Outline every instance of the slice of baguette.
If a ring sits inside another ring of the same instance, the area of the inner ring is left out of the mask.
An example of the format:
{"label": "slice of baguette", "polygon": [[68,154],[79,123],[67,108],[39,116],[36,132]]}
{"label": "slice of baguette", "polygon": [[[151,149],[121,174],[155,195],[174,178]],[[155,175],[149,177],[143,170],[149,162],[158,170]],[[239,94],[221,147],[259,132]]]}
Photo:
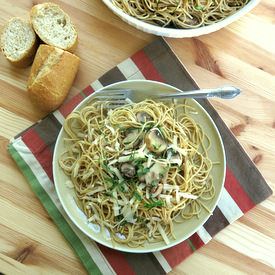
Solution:
{"label": "slice of baguette", "polygon": [[33,27],[36,33],[44,43],[72,52],[73,52],[77,45],[78,40],[78,36],[77,31],[75,26],[72,22],[69,16],[57,5],[53,3],[47,2],[46,3],[38,4],[33,7],[30,12],[30,19]]}
{"label": "slice of baguette", "polygon": [[41,110],[47,112],[55,110],[63,102],[71,87],[79,67],[80,59],[75,55],[56,47],[42,44],[39,47],[36,54],[31,70],[27,85],[27,93],[32,103]]}
{"label": "slice of baguette", "polygon": [[24,19],[17,17],[15,17],[6,22],[6,23],[3,27],[1,34],[1,38],[0,42],[1,50],[3,54],[9,62],[18,67],[26,67],[32,63],[38,44],[38,40],[36,35],[32,28],[30,22]]}

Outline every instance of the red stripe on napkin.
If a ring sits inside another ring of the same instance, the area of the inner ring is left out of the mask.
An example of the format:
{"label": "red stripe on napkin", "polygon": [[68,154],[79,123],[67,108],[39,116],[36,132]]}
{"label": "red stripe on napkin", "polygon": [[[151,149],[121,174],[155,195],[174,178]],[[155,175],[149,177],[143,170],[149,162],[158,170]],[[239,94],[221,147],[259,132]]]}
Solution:
{"label": "red stripe on napkin", "polygon": [[83,100],[83,97],[80,92],[65,104],[61,105],[59,109],[60,113],[64,116],[65,119],[79,103]]}
{"label": "red stripe on napkin", "polygon": [[45,171],[48,176],[53,183],[52,161],[53,155],[52,153],[44,142],[39,136],[33,128],[32,127],[29,131],[25,132],[22,136],[22,140],[32,153]]}
{"label": "red stripe on napkin", "polygon": [[153,80],[157,81],[164,82],[164,79],[162,78],[160,74],[151,61],[148,57],[144,52],[144,51],[141,50],[139,51],[131,57],[131,58],[136,65],[142,73],[145,78],[149,80]]}
{"label": "red stripe on napkin", "polygon": [[86,96],[88,96],[94,92],[94,90],[90,85],[87,87],[82,91],[85,95]]}
{"label": "red stripe on napkin", "polygon": [[228,192],[230,195],[232,197],[243,213],[245,213],[255,206],[255,205],[244,190],[235,177],[229,168],[227,166],[226,172],[225,187]]}
{"label": "red stripe on napkin", "polygon": [[201,248],[204,244],[204,243],[197,233],[194,233],[189,239],[192,243],[196,249],[197,249]]}
{"label": "red stripe on napkin", "polygon": [[105,257],[116,273],[120,275],[135,275],[135,272],[124,257],[121,251],[116,250],[108,248],[98,243],[97,242],[97,246],[98,246]]}
{"label": "red stripe on napkin", "polygon": [[177,245],[167,249],[161,251],[162,254],[165,258],[169,265],[173,268],[182,262],[182,261],[193,253],[193,250],[187,241],[186,240],[181,243]]}

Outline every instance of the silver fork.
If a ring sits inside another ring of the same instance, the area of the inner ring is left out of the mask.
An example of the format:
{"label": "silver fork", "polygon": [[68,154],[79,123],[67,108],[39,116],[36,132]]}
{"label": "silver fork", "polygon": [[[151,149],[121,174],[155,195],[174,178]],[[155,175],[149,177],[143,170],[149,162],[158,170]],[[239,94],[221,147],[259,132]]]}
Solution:
{"label": "silver fork", "polygon": [[160,99],[165,100],[163,99],[180,98],[199,98],[218,97],[226,99],[230,99],[235,97],[241,93],[241,89],[237,88],[233,86],[225,86],[215,89],[205,89],[188,91],[184,91],[177,93],[171,93],[159,94],[155,95],[154,93],[150,93],[142,91],[128,89],[108,90],[104,90],[98,93],[93,97],[93,101],[95,100],[99,103],[107,103],[105,107],[112,109],[120,107],[131,102],[137,102],[141,101],[145,99]]}

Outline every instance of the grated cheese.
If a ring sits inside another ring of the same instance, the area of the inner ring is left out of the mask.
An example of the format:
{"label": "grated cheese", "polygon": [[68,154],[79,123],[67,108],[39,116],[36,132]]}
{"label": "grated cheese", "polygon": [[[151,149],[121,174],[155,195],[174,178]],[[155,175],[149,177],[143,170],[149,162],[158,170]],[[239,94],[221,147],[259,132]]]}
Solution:
{"label": "grated cheese", "polygon": [[109,165],[112,165],[118,162],[118,161],[119,160],[115,159],[111,161],[110,160]]}
{"label": "grated cheese", "polygon": [[183,135],[187,137],[186,133],[185,132],[178,122],[176,122],[177,126],[178,126],[180,131]]}
{"label": "grated cheese", "polygon": [[173,149],[178,152],[185,156],[187,155],[187,151],[181,148],[180,148],[177,146],[173,144],[171,145],[166,149],[171,149],[169,148]]}
{"label": "grated cheese", "polygon": [[87,179],[94,173],[94,169],[92,168],[90,168],[88,172],[82,176],[82,180],[86,180]]}
{"label": "grated cheese", "polygon": [[171,244],[170,243],[170,242],[164,230],[160,224],[158,222],[157,227],[164,240],[167,245]]}
{"label": "grated cheese", "polygon": [[167,184],[165,183],[163,187],[164,192],[165,191],[178,190],[179,190],[179,186],[177,185],[173,185]]}
{"label": "grated cheese", "polygon": [[79,168],[80,167],[79,162],[77,162],[74,168],[73,173],[73,177],[75,178],[77,176]]}
{"label": "grated cheese", "polygon": [[170,195],[160,194],[160,196],[159,194],[160,198],[165,198],[166,202],[166,203],[169,208],[172,207],[171,201],[172,195]]}
{"label": "grated cheese", "polygon": [[101,186],[97,187],[97,188],[93,190],[88,192],[86,195],[92,195],[101,191],[105,190],[105,187]]}
{"label": "grated cheese", "polygon": [[106,146],[105,148],[110,151],[112,152],[116,152],[117,151],[113,148],[109,146]]}
{"label": "grated cheese", "polygon": [[118,152],[120,148],[120,143],[116,141],[115,146],[115,148]]}
{"label": "grated cheese", "polygon": [[107,127],[111,132],[113,136],[115,133],[115,132],[114,128],[109,125],[108,126],[108,122],[109,122],[106,118],[104,122],[105,122],[106,129]]}
{"label": "grated cheese", "polygon": [[191,193],[178,192],[178,195],[185,198],[190,199],[197,199],[198,197],[198,196],[190,194]]}

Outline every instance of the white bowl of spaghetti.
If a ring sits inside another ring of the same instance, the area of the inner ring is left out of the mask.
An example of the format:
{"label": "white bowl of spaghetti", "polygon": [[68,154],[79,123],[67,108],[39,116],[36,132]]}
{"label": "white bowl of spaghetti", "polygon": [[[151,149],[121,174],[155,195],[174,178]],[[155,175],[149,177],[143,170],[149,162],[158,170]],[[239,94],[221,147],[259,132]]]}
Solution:
{"label": "white bowl of spaghetti", "polygon": [[179,92],[176,88],[159,82],[144,80],[133,80],[115,83],[99,90],[82,101],[65,120],[56,142],[53,160],[53,175],[58,196],[65,211],[78,228],[92,239],[108,247],[128,252],[143,253],[161,250],[175,245],[191,236],[205,223],[217,205],[223,187],[225,176],[225,153],[221,137],[212,119],[202,107],[193,99],[160,102],[148,100],[128,104],[122,107],[110,110],[103,104],[94,101],[95,95],[106,89],[130,89],[141,91],[145,94]]}
{"label": "white bowl of spaghetti", "polygon": [[142,31],[160,36],[177,38],[194,37],[210,33],[218,30],[228,25],[237,20],[252,10],[261,0],[203,0],[197,1],[189,0],[185,1],[161,0],[150,0],[146,1],[136,0],[131,1],[113,0],[102,0],[112,11],[124,21]]}

